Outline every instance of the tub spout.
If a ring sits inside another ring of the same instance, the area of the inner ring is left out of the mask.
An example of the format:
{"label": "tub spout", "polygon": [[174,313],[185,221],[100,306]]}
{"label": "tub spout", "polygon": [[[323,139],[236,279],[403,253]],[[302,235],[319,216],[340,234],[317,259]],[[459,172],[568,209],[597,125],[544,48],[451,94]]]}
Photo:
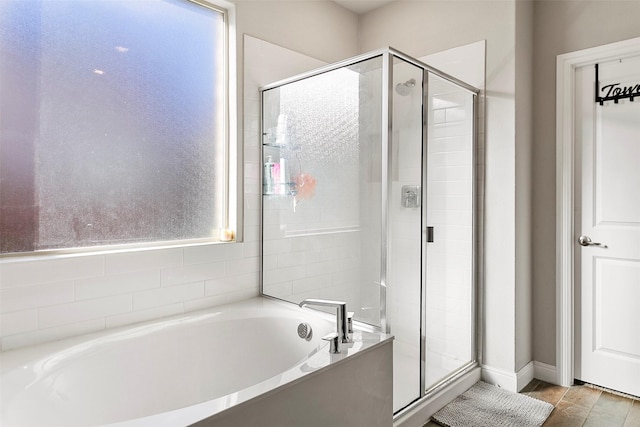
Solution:
{"label": "tub spout", "polygon": [[345,343],[351,342],[348,331],[348,320],[347,322],[348,314],[346,304],[346,302],[320,299],[305,299],[299,303],[300,308],[308,305],[336,307],[336,327],[340,342]]}

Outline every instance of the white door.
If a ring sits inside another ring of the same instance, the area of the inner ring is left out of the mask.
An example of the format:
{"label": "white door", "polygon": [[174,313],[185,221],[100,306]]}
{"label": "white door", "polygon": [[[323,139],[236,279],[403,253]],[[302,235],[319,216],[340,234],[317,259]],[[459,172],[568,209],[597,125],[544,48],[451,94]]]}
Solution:
{"label": "white door", "polygon": [[[575,113],[576,150],[575,169],[576,194],[574,225],[575,236],[576,288],[575,377],[583,381],[634,395],[640,397],[640,95],[632,103],[628,98],[617,103],[609,101],[602,106],[595,102],[595,66],[586,66],[576,70],[576,104]],[[599,64],[599,75],[601,94],[614,93],[616,88],[640,85],[640,55],[630,58]],[[606,87],[617,82],[619,86]]]}

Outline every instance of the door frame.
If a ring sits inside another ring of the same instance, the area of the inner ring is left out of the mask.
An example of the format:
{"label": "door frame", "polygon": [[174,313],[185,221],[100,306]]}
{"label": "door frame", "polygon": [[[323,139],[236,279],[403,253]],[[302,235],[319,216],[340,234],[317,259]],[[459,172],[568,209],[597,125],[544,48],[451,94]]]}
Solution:
{"label": "door frame", "polygon": [[580,173],[579,165],[574,165],[575,141],[574,129],[575,73],[577,68],[640,54],[640,37],[623,41],[586,49],[557,56],[556,79],[556,257],[556,384],[563,386],[573,385],[574,375],[574,299],[575,279],[574,270],[575,248],[574,209],[574,178],[576,173]]}

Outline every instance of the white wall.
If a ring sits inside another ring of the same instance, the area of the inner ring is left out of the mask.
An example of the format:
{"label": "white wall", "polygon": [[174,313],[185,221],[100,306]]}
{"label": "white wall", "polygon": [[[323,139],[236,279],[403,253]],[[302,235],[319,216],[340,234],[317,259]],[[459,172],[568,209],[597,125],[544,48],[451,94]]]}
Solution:
{"label": "white wall", "polygon": [[[261,164],[258,145],[253,141],[244,148],[245,175],[244,190],[244,243],[216,244],[184,248],[174,248],[95,255],[3,259],[0,263],[0,346],[3,350],[90,332],[248,298],[258,294],[259,280],[259,222],[260,190],[255,166]],[[240,2],[237,7],[238,51],[238,81],[243,82],[243,55],[242,34],[247,33],[288,46],[301,52],[328,62],[355,55],[357,48],[357,17],[331,2]],[[258,114],[256,109],[239,102],[239,134],[242,142],[244,134],[243,113]],[[255,132],[255,120],[250,117],[247,132]]]}
{"label": "white wall", "polygon": [[640,36],[640,26],[637,18],[640,14],[640,1],[563,1],[559,2],[537,1],[534,10],[534,49],[533,134],[533,313],[534,322],[533,347],[534,360],[555,366],[555,308],[556,300],[555,268],[556,211],[555,194],[556,183],[555,170],[555,95],[556,55],[628,39]]}

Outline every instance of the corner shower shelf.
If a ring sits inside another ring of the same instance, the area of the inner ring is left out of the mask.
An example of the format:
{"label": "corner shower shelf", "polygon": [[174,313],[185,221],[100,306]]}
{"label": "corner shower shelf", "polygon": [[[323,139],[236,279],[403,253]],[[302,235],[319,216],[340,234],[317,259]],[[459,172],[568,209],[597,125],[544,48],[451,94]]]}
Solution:
{"label": "corner shower shelf", "polygon": [[[296,154],[281,154],[281,152],[297,152],[302,150],[302,146],[295,144],[278,144],[274,142],[263,142],[263,151],[266,149],[270,150],[269,152],[273,154],[274,159],[279,157],[285,159],[288,165],[292,163],[299,163],[299,161]],[[296,183],[291,181],[286,182],[280,182],[272,183],[273,191],[269,192],[265,191],[265,184],[263,181],[263,190],[262,192],[263,196],[275,197],[279,196],[284,197],[297,196]],[[262,134],[266,140],[269,137],[265,134]],[[262,154],[266,156],[266,151]]]}
{"label": "corner shower shelf", "polygon": [[263,188],[263,196],[271,196],[269,197],[278,196],[294,196],[298,193],[295,189],[297,183],[291,182],[275,184],[272,185],[277,188],[283,187],[282,192],[265,192]]}
{"label": "corner shower shelf", "polygon": [[299,145],[293,144],[285,144],[267,143],[263,143],[263,146],[266,147],[277,149],[282,149],[292,151],[299,151],[303,148]]}

